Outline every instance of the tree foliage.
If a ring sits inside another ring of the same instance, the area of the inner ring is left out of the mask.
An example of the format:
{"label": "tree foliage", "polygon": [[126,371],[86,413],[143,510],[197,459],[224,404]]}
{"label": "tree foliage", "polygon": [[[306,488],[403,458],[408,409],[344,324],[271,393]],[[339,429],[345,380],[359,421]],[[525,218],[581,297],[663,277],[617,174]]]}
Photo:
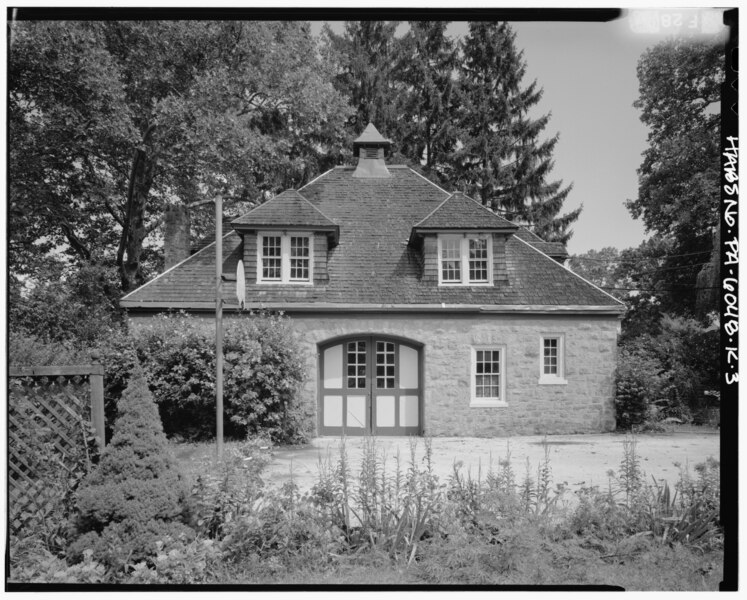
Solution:
{"label": "tree foliage", "polygon": [[619,275],[620,257],[620,251],[613,247],[605,247],[600,250],[590,250],[582,254],[571,256],[566,265],[574,272],[616,297],[625,297],[624,282]]}
{"label": "tree foliage", "polygon": [[449,176],[445,171],[447,159],[456,148],[458,136],[456,113],[460,105],[459,89],[454,75],[458,62],[458,45],[446,35],[447,21],[412,21],[401,43],[397,75],[403,87],[401,109],[404,117],[398,121],[399,152],[416,166],[422,165],[427,174],[443,181]]}
{"label": "tree foliage", "polygon": [[529,224],[537,234],[549,241],[567,242],[571,234],[568,228],[579,217],[580,209],[563,215],[559,214],[571,187],[547,180],[553,165],[552,155],[559,136],[542,141],[541,137],[549,121],[549,114],[535,119],[528,115],[543,93],[536,82],[524,86],[526,64],[515,44],[515,35],[508,24],[493,22],[470,22],[468,36],[461,44],[446,36],[447,22],[410,22],[408,30],[398,38],[398,22],[349,21],[342,34],[334,33],[330,27],[325,27],[325,46],[327,55],[337,70],[336,84],[341,93],[349,97],[356,114],[349,121],[349,137],[357,136],[371,120],[383,134],[393,139],[395,156],[437,180],[448,189],[461,190],[495,210],[503,211],[509,217]]}
{"label": "tree foliage", "polygon": [[547,178],[553,166],[552,155],[558,140],[558,135],[540,142],[540,136],[549,122],[549,115],[533,118],[529,116],[530,109],[540,100],[542,92],[535,81],[524,87],[523,80],[527,68],[522,53],[516,49],[515,34],[507,23],[491,22],[471,22],[463,46],[459,81],[462,106],[459,117],[460,147],[451,157],[450,163],[453,169],[452,184],[492,209],[506,212],[510,217],[531,224],[535,232],[545,240],[566,242],[571,235],[566,229],[579,217],[580,209],[559,217],[563,203],[570,191],[570,186],[563,188],[560,181],[548,182]]}
{"label": "tree foliage", "polygon": [[322,169],[332,148],[339,147],[346,107],[316,55],[316,46],[305,23],[297,22],[110,21],[84,22],[15,23],[12,31],[9,82],[9,126],[13,150],[10,158],[11,192],[11,217],[21,225],[11,244],[11,261],[33,270],[30,260],[62,246],[79,260],[108,258],[117,264],[124,292],[147,278],[142,266],[150,259],[149,241],[160,226],[164,204],[176,202],[190,203],[220,193],[233,200],[258,203],[265,193],[299,185]]}
{"label": "tree foliage", "polygon": [[393,138],[399,116],[399,91],[396,85],[396,73],[401,41],[394,35],[399,23],[392,21],[346,21],[342,35],[336,33],[326,24],[323,31],[326,60],[335,70],[335,88],[347,98],[354,111],[348,118],[348,131],[351,136],[358,136],[371,121],[384,136]]}
{"label": "tree foliage", "polygon": [[723,48],[710,41],[675,38],[650,48],[641,58],[638,65],[639,97],[634,105],[641,111],[641,119],[649,128],[648,145],[639,171],[639,190],[637,198],[628,201],[627,205],[633,216],[642,219],[647,229],[661,239],[660,245],[667,247],[668,255],[656,279],[661,300],[667,310],[683,313],[693,313],[697,297],[697,278],[700,268],[708,262],[718,218],[719,191],[720,119],[719,111],[720,87],[723,81]]}
{"label": "tree foliage", "polygon": [[[142,364],[150,391],[157,400],[158,409],[167,435],[184,439],[209,439],[215,436],[215,359],[214,330],[199,320],[182,315],[161,315],[152,319],[147,325],[135,328],[126,339],[115,340],[101,349],[107,374],[105,397],[107,404],[107,417],[117,414],[112,404],[128,383],[132,370],[138,362]],[[306,440],[313,429],[313,408],[303,401],[299,391],[305,372],[305,359],[287,319],[270,315],[247,315],[226,324],[224,340],[224,428],[227,436],[242,439],[255,434],[265,435],[280,443],[295,443]]]}
{"label": "tree foliage", "polygon": [[86,550],[92,550],[97,560],[116,570],[120,570],[138,561],[152,557],[160,550],[158,545],[194,537],[194,531],[185,525],[189,516],[187,504],[187,488],[166,440],[156,406],[146,384],[143,372],[138,365],[120,402],[112,440],[103,452],[98,466],[84,481],[76,495],[77,517],[75,538],[68,549],[71,562],[80,562]]}

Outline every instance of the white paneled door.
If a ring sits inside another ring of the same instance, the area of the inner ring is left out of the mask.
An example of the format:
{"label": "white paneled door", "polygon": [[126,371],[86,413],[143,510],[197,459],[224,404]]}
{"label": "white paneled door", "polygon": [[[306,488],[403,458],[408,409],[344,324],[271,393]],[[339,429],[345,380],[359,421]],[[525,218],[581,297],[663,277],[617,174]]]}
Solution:
{"label": "white paneled door", "polygon": [[422,431],[422,378],[421,351],[415,346],[400,340],[375,336],[364,336],[333,342],[321,347],[319,394],[320,435],[419,435]]}

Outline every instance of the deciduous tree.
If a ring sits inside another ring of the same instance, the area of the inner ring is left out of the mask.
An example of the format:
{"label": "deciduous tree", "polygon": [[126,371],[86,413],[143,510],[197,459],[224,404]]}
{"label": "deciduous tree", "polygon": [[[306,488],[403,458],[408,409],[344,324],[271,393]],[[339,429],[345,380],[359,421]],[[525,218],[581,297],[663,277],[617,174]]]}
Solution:
{"label": "deciduous tree", "polygon": [[720,119],[719,113],[720,87],[723,80],[723,48],[712,41],[676,38],[651,47],[638,63],[639,97],[634,105],[641,111],[641,120],[649,127],[648,144],[639,172],[639,189],[637,198],[628,201],[627,205],[633,216],[642,219],[648,229],[664,239],[669,248],[668,256],[656,280],[662,289],[662,300],[668,309],[680,313],[693,312],[697,296],[697,276],[703,264],[708,262],[718,218],[719,189]]}
{"label": "deciduous tree", "polygon": [[347,110],[318,57],[307,24],[300,22],[116,21],[63,23],[16,23],[12,32],[9,83],[11,140],[11,216],[19,225],[12,249],[19,264],[50,250],[68,250],[78,261],[105,255],[117,263],[124,292],[144,281],[143,263],[148,257],[148,241],[160,225],[164,204],[175,202],[191,203],[219,193],[238,201],[259,202],[265,193],[301,184],[325,166],[328,147],[339,146]]}

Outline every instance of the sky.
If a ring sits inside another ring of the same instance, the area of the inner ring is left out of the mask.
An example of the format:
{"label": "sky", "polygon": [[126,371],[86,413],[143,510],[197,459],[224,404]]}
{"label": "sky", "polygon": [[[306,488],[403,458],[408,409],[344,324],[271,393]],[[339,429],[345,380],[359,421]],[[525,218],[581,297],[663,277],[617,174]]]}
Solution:
{"label": "sky", "polygon": [[[513,22],[512,27],[516,33],[516,46],[524,52],[526,64],[525,86],[535,79],[544,92],[533,116],[551,113],[551,118],[545,130],[546,137],[561,134],[554,153],[555,166],[547,181],[562,180],[565,185],[572,183],[573,188],[564,205],[563,213],[583,205],[582,213],[572,228],[574,233],[567,246],[570,255],[610,246],[621,249],[639,245],[647,236],[642,221],[633,219],[625,206],[625,201],[637,197],[637,171],[647,144],[647,127],[639,120],[639,111],[632,106],[638,95],[637,62],[646,49],[672,36],[673,28],[661,29],[659,33],[634,33],[632,25],[639,23],[640,11],[635,14],[627,12],[618,20],[606,23],[560,22]],[[449,36],[458,37],[467,35],[467,23],[453,21],[447,30]],[[688,24],[695,13],[683,13],[682,24]],[[313,34],[321,30],[321,22],[312,25]],[[331,24],[336,31],[342,31],[342,23],[336,22]]]}

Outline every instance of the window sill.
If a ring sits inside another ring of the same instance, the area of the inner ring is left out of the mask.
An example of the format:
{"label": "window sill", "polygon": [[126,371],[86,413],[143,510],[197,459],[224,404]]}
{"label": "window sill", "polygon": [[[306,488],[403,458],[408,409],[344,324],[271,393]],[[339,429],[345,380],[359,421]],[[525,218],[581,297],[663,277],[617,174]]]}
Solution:
{"label": "window sill", "polygon": [[539,382],[538,380],[539,385],[567,385],[568,381],[566,379],[558,377],[540,377]]}
{"label": "window sill", "polygon": [[266,286],[313,286],[313,282],[309,281],[258,281],[256,284]]}
{"label": "window sill", "polygon": [[439,282],[439,287],[488,287],[493,285],[493,282],[469,282],[465,283],[459,282]]}
{"label": "window sill", "polygon": [[508,403],[504,401],[492,400],[486,400],[472,400],[470,403],[470,408],[501,408],[508,407]]}

